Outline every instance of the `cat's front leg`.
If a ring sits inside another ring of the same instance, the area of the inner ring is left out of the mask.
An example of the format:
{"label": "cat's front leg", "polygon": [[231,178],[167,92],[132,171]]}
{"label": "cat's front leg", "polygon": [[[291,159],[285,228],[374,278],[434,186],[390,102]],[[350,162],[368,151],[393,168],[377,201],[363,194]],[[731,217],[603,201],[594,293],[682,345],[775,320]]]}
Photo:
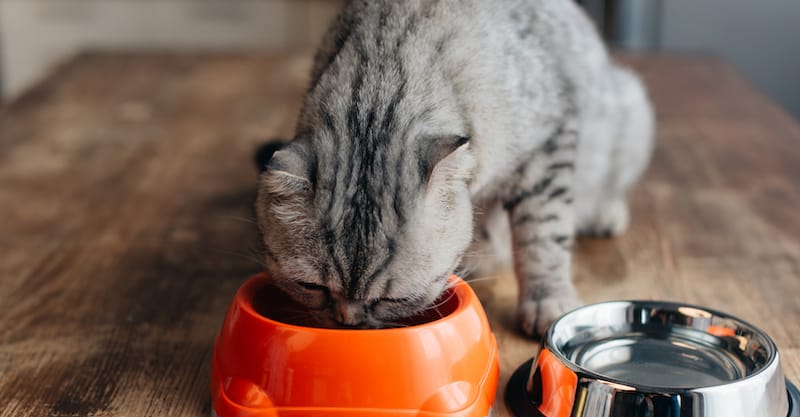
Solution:
{"label": "cat's front leg", "polygon": [[562,129],[543,145],[534,157],[518,169],[516,182],[504,206],[508,213],[510,222],[515,273],[519,284],[519,299],[518,312],[521,328],[529,336],[542,335],[550,323],[564,313],[582,304],[571,281],[571,250],[574,239],[574,221],[573,197],[574,165],[578,134],[573,130]]}

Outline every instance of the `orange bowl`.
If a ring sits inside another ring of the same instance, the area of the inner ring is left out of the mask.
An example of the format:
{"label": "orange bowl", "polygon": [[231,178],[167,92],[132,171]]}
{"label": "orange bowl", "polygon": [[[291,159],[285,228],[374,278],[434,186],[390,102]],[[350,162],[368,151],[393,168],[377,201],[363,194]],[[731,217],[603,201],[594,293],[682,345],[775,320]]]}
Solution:
{"label": "orange bowl", "polygon": [[495,339],[479,301],[467,283],[455,276],[451,277],[449,288],[436,304],[438,308],[428,311],[408,327],[370,330],[332,329],[299,326],[275,320],[286,298],[271,287],[265,273],[250,278],[236,293],[215,343],[211,380],[213,411],[220,417],[296,417],[351,416],[484,417],[490,414],[498,381],[498,353]]}

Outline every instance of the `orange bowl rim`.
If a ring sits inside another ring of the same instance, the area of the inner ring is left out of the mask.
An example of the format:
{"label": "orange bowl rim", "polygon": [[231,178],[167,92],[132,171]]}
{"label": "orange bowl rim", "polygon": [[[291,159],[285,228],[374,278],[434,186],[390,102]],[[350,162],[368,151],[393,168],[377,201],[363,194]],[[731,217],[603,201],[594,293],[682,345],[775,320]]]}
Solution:
{"label": "orange bowl rim", "polygon": [[383,335],[413,331],[433,327],[454,317],[468,309],[472,301],[476,296],[466,281],[454,274],[448,278],[448,290],[452,291],[457,297],[458,306],[448,315],[429,322],[409,326],[377,329],[341,329],[295,325],[270,318],[256,311],[251,301],[259,284],[265,282],[268,278],[266,271],[250,277],[236,292],[235,301],[248,314],[263,322],[279,328],[300,332],[347,334],[376,335]]}

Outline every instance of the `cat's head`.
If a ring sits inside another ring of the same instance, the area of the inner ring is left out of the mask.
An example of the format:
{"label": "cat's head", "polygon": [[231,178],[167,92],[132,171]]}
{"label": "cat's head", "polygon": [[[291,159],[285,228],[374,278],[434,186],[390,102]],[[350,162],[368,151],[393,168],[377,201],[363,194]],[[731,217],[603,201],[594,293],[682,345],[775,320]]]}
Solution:
{"label": "cat's head", "polygon": [[300,137],[273,154],[261,173],[256,211],[265,246],[266,268],[276,285],[307,308],[303,322],[328,327],[355,327],[372,328],[389,327],[399,320],[424,310],[438,298],[471,242],[472,232],[472,208],[468,186],[475,163],[466,137],[452,136],[421,139],[411,146],[396,148],[355,144],[349,149],[330,143]]}

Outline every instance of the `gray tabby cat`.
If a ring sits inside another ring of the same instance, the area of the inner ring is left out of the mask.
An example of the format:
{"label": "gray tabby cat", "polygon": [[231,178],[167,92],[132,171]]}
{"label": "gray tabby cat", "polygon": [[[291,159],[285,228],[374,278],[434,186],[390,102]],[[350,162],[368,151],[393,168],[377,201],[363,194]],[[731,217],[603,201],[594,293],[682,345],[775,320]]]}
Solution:
{"label": "gray tabby cat", "polygon": [[519,313],[522,329],[529,335],[541,333],[552,320],[581,303],[569,275],[574,232],[605,236],[621,234],[628,225],[627,191],[645,169],[652,148],[653,118],[647,95],[635,75],[612,62],[589,20],[571,0],[364,0],[348,2],[330,29],[316,57],[311,86],[305,98],[294,141],[274,154],[262,173],[256,213],[266,246],[267,270],[283,290],[308,307],[320,325],[373,328],[387,326],[434,303],[446,286],[448,278],[478,244],[509,241],[519,285]]}

